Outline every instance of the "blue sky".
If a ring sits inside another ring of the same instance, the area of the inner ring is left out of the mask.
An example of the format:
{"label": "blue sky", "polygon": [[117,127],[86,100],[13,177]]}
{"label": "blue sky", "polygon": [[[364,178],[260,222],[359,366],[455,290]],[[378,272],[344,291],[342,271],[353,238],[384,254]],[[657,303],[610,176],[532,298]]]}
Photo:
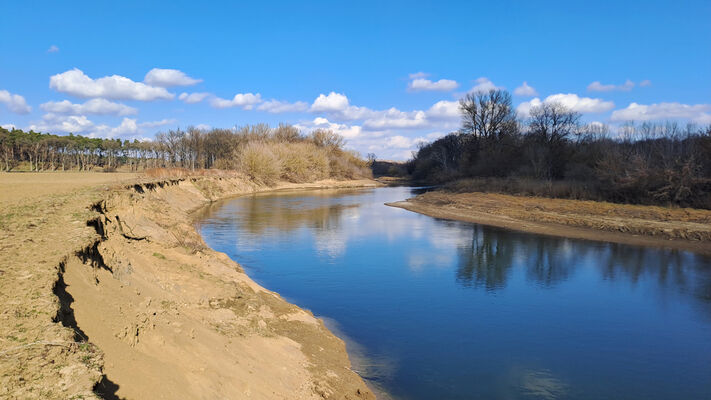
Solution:
{"label": "blue sky", "polygon": [[306,132],[319,127],[333,129],[346,136],[351,147],[363,153],[372,152],[383,158],[405,159],[421,140],[430,140],[458,127],[456,100],[468,91],[500,86],[514,93],[513,100],[524,118],[529,107],[544,101],[559,101],[582,112],[584,121],[615,125],[628,121],[676,119],[711,124],[711,2],[705,1],[489,2],[270,2],[90,2],[2,2],[0,10],[0,125],[60,134],[71,132],[87,135],[150,139],[157,131],[193,125],[227,128],[257,122],[296,124]]}

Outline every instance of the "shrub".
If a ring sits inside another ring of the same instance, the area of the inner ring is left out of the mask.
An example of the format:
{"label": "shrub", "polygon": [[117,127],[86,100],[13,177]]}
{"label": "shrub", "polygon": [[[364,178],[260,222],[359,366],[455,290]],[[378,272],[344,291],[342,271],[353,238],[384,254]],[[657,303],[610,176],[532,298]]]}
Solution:
{"label": "shrub", "polygon": [[239,170],[256,182],[260,182],[268,185],[272,185],[278,181],[281,176],[281,161],[265,142],[249,142],[243,145],[239,151],[238,159],[239,165]]}

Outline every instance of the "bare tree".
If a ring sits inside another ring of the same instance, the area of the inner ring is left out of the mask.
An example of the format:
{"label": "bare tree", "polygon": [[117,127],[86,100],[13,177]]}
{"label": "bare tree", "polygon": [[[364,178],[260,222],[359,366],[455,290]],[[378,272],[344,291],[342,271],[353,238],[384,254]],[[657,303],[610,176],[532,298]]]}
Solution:
{"label": "bare tree", "polygon": [[533,170],[538,177],[547,179],[563,177],[567,158],[565,153],[567,140],[579,130],[580,114],[571,110],[560,103],[544,103],[539,106],[533,107],[530,111],[527,136],[530,144],[527,150]]}
{"label": "bare tree", "polygon": [[470,93],[460,100],[460,110],[462,114],[462,133],[473,135],[481,138],[498,140],[504,136],[517,133],[518,127],[514,110],[512,106],[511,96],[508,92],[497,89],[493,89],[487,92],[482,92]]}

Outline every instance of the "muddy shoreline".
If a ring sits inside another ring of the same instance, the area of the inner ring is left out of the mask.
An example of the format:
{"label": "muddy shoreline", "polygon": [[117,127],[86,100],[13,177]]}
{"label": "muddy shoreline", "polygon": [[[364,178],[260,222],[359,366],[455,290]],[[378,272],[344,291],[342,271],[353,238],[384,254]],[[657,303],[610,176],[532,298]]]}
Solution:
{"label": "muddy shoreline", "polygon": [[[202,207],[229,197],[271,191],[375,186],[374,181],[326,181],[309,184],[281,184],[274,187],[259,186],[235,175],[177,179],[135,180],[124,184],[89,188],[47,199],[56,208],[42,216],[44,226],[27,220],[48,205],[43,203],[21,216],[15,204],[3,208],[3,235],[0,244],[13,262],[0,268],[0,284],[9,307],[1,313],[3,327],[0,343],[0,397],[21,398],[164,398],[371,399],[375,396],[351,367],[343,341],[332,334],[319,319],[253,282],[232,259],[207,247],[195,229],[194,219]],[[23,264],[22,253],[37,255],[43,246],[29,241],[37,234],[54,245],[30,271]],[[19,280],[27,287],[15,292],[7,291]]]}
{"label": "muddy shoreline", "polygon": [[389,203],[387,205],[438,218],[468,222],[533,233],[579,239],[691,251],[711,257],[711,211],[687,209],[665,209],[660,207],[624,205],[586,201],[568,200],[515,196],[489,193],[451,193],[435,191],[426,193],[404,201]]}

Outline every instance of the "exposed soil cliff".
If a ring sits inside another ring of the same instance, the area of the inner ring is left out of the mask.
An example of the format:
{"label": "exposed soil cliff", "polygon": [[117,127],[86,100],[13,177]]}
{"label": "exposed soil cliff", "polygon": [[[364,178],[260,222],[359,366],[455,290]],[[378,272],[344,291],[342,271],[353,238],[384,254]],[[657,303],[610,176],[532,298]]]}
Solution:
{"label": "exposed soil cliff", "polygon": [[[250,280],[236,263],[207,247],[194,229],[191,213],[211,201],[228,196],[268,190],[237,177],[224,176],[144,182],[56,197],[57,212],[44,217],[51,223],[41,229],[49,246],[34,246],[28,219],[32,214],[7,219],[0,242],[10,261],[0,267],[1,298],[10,306],[2,312],[0,351],[0,397],[14,398],[201,399],[232,398],[281,399],[371,399],[375,397],[356,373],[351,370],[344,343],[326,329],[321,321]],[[371,181],[321,182],[310,185],[281,185],[278,189],[373,185]],[[41,254],[43,268],[21,266],[21,257],[36,258]]]}

